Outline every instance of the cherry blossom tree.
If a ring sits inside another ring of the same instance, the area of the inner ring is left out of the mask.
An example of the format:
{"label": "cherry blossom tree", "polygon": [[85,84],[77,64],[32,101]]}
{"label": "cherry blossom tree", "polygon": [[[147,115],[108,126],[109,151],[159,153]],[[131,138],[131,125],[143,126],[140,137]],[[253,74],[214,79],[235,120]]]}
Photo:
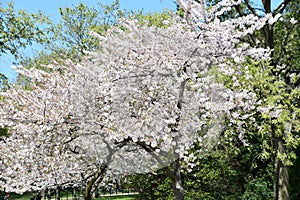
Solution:
{"label": "cherry blossom tree", "polygon": [[[97,128],[95,121],[100,119],[111,132],[106,137],[113,137],[117,141],[128,140],[140,146],[153,156],[161,166],[169,166],[171,162],[172,167],[165,168],[173,184],[175,199],[183,199],[184,194],[181,179],[180,171],[182,160],[188,161],[194,158],[187,152],[196,140],[203,141],[204,139],[198,135],[198,131],[206,131],[205,137],[214,140],[222,129],[222,118],[229,114],[235,108],[242,108],[242,112],[249,111],[255,108],[255,93],[249,93],[245,90],[239,91],[231,91],[218,82],[210,72],[214,66],[218,65],[217,71],[230,73],[235,66],[228,61],[232,60],[236,64],[242,64],[247,56],[251,56],[257,59],[268,59],[268,50],[251,48],[246,44],[241,44],[239,39],[257,29],[261,28],[267,23],[273,23],[279,16],[273,17],[269,15],[260,19],[249,16],[240,18],[235,21],[221,21],[214,17],[219,14],[219,8],[212,9],[211,13],[206,14],[202,12],[202,4],[181,1],[180,5],[187,11],[188,23],[173,21],[167,29],[160,29],[153,27],[142,27],[131,21],[123,21],[121,29],[114,29],[104,37],[94,34],[100,41],[101,49],[99,53],[92,52],[79,69],[83,75],[77,80],[79,85],[85,88],[78,87],[78,92],[87,91],[82,97],[89,103],[89,109],[80,110],[76,113],[84,113],[91,125],[84,127],[92,130]],[[232,4],[226,3],[221,13],[229,9]],[[244,135],[241,131],[240,135],[241,141]]]}
{"label": "cherry blossom tree", "polygon": [[[99,95],[102,100],[104,111],[95,113],[104,113],[102,121],[106,121],[110,128],[117,131],[116,140],[129,139],[142,147],[154,157],[161,165],[165,166],[172,162],[174,168],[166,168],[173,183],[175,199],[183,199],[183,191],[180,172],[181,159],[190,160],[189,156],[185,155],[195,140],[204,140],[196,133],[201,130],[208,130],[204,136],[212,139],[218,136],[218,132],[222,131],[222,117],[235,108],[240,107],[244,113],[255,108],[255,93],[249,93],[245,90],[233,92],[227,89],[216,81],[209,73],[212,66],[219,65],[219,72],[231,72],[234,66],[227,61],[232,60],[237,64],[245,61],[245,57],[252,56],[257,59],[266,59],[268,50],[251,48],[246,44],[237,45],[240,43],[240,38],[257,29],[262,28],[267,23],[273,23],[279,16],[274,18],[270,15],[260,19],[250,16],[242,17],[236,20],[220,22],[216,16],[229,9],[232,4],[228,2],[223,2],[221,13],[219,4],[207,14],[203,13],[203,4],[181,1],[180,5],[187,11],[188,24],[177,22],[165,29],[150,28],[145,31],[145,27],[139,27],[133,22],[125,22],[123,26],[125,30],[114,30],[105,37],[100,39],[102,48],[100,53],[92,53],[81,70],[85,75],[78,85],[83,85],[88,88],[98,88],[93,91],[100,91]],[[91,116],[95,109],[87,111]],[[243,131],[239,137],[243,140]],[[208,124],[214,124],[210,128]],[[97,128],[91,126],[91,130]],[[80,92],[85,89],[79,88]]]}
{"label": "cherry blossom tree", "polygon": [[72,108],[74,99],[70,92],[73,78],[66,73],[63,77],[53,67],[51,73],[36,69],[28,70],[22,67],[18,67],[18,71],[33,81],[26,84],[27,90],[22,85],[13,87],[6,92],[2,93],[4,99],[1,102],[1,123],[8,127],[10,136],[2,141],[1,160],[1,180],[6,191],[12,191],[20,193],[27,191],[37,191],[62,186],[85,187],[85,199],[90,199],[93,187],[96,181],[102,180],[109,164],[112,160],[112,156],[122,144],[114,145],[110,142],[105,140],[100,132],[83,133],[78,130],[80,125],[76,119],[72,119],[70,112]]}
{"label": "cherry blossom tree", "polygon": [[[82,132],[80,126],[85,124],[73,116],[74,102],[77,97],[72,95],[71,91],[74,86],[74,74],[70,72],[62,75],[60,69],[62,68],[48,65],[47,69],[52,71],[50,73],[42,70],[34,69],[29,70],[21,66],[17,67],[18,72],[32,80],[26,84],[26,88],[21,85],[12,87],[6,92],[2,92],[1,111],[1,124],[9,128],[10,137],[3,139],[1,153],[1,182],[2,190],[10,191],[21,193],[28,191],[37,191],[59,187],[83,187],[84,191],[84,199],[91,199],[91,195],[99,182],[103,180],[104,176],[111,162],[113,166],[118,166],[114,160],[118,159],[118,164],[122,165],[123,157],[121,153],[114,155],[118,149],[122,147],[126,143],[119,143],[115,145],[112,141],[106,140],[100,130],[94,130],[91,132]],[[116,169],[109,174],[125,173],[131,173],[123,167],[121,171]]]}
{"label": "cherry blossom tree", "polygon": [[[130,173],[138,161],[138,171],[148,171],[163,166],[172,181],[175,199],[184,199],[184,190],[180,171],[184,163],[189,167],[193,167],[193,154],[188,152],[196,141],[204,144],[199,152],[209,148],[224,129],[224,119],[232,117],[231,111],[235,110],[235,117],[243,117],[243,113],[250,112],[256,108],[255,94],[244,89],[233,91],[223,85],[217,73],[231,73],[243,65],[247,57],[255,59],[268,59],[269,51],[261,48],[252,48],[239,39],[254,31],[261,28],[267,23],[274,23],[279,16],[268,15],[259,19],[251,15],[232,20],[220,21],[217,17],[240,1],[222,1],[207,12],[204,2],[184,1],[177,0],[179,4],[185,12],[185,19],[177,18],[164,22],[170,25],[165,28],[142,25],[135,21],[121,20],[119,25],[102,36],[92,31],[91,35],[99,39],[99,51],[89,52],[79,65],[68,61],[64,63],[45,66],[41,69],[19,67],[19,72],[28,77],[31,81],[27,88],[16,86],[2,93],[0,126],[9,128],[10,137],[3,142],[4,148],[1,161],[6,167],[0,178],[5,179],[7,189],[20,192],[45,186],[58,185],[68,182],[78,182],[83,179],[88,183],[86,189],[95,185],[102,180],[104,171],[109,168],[112,173]],[[26,180],[17,183],[16,178],[25,174]],[[239,139],[243,140],[243,134],[241,130]],[[124,165],[119,165],[119,161],[126,161]],[[32,163],[39,163],[34,169]]]}
{"label": "cherry blossom tree", "polygon": [[[69,164],[74,165],[70,162],[61,162],[61,160],[69,160],[67,154],[62,155],[61,143],[68,143],[75,139],[73,128],[66,123],[64,123],[68,114],[68,109],[71,104],[67,97],[69,95],[65,88],[64,84],[70,84],[62,79],[56,79],[44,76],[48,74],[40,70],[28,70],[24,68],[22,73],[33,79],[31,80],[36,83],[25,86],[30,88],[25,90],[23,85],[13,87],[3,95],[4,99],[1,103],[1,123],[6,121],[11,123],[4,123],[9,129],[10,137],[4,141],[2,145],[3,149],[2,160],[5,173],[2,173],[2,177],[6,182],[6,190],[14,190],[17,192],[22,192],[37,188],[59,184],[65,181],[72,181],[71,177],[73,176]],[[60,180],[59,167],[63,172],[68,168],[71,176],[63,180]]]}

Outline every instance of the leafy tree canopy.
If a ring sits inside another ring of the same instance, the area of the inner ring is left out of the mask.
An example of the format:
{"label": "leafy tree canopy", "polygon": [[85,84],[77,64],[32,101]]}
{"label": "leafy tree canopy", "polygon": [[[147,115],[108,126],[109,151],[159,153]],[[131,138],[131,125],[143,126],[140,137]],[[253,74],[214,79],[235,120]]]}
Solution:
{"label": "leafy tree canopy", "polygon": [[46,34],[45,30],[38,24],[49,24],[50,22],[46,16],[40,12],[36,14],[31,14],[23,10],[16,11],[13,3],[9,3],[4,7],[0,2],[0,55],[7,53],[11,53],[15,58],[19,58],[18,54],[20,49],[32,44],[34,42],[43,43],[47,41]]}

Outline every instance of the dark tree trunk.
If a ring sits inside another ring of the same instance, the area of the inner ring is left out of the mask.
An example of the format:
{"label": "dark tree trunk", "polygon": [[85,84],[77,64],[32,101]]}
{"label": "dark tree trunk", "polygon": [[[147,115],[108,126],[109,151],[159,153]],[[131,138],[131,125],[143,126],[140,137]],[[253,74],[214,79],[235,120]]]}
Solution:
{"label": "dark tree trunk", "polygon": [[89,181],[87,181],[84,192],[84,200],[92,200],[93,189],[98,189],[94,187],[98,186],[97,185],[96,183],[100,181],[100,183],[103,179],[106,172],[107,168],[111,161],[112,157],[112,156],[115,151],[113,151],[110,147],[109,150],[109,154],[106,158],[106,163],[102,164],[102,165],[98,172],[97,172],[91,177]]}
{"label": "dark tree trunk", "polygon": [[[85,187],[84,194],[84,200],[92,200],[93,189],[97,189],[93,187],[95,187],[95,183],[100,180],[100,182],[103,178],[106,171],[107,165],[105,165],[107,164],[103,165],[101,169],[95,174],[94,173],[93,178],[90,179],[87,183]],[[111,155],[110,158],[111,160]]]}
{"label": "dark tree trunk", "polygon": [[[287,167],[278,157],[279,156],[275,156],[274,161],[274,200],[289,200],[288,184],[289,182],[288,168]],[[277,140],[275,145],[278,153],[286,153],[283,145],[283,141],[279,140]]]}
{"label": "dark tree trunk", "polygon": [[47,198],[45,199],[50,200],[51,200],[51,190],[49,188],[47,191]]}
{"label": "dark tree trunk", "polygon": [[166,166],[166,165],[167,164],[162,161],[158,155],[156,155],[149,145],[139,141],[135,143],[140,146],[152,155],[161,166],[165,166],[164,168],[168,176],[172,182],[172,186],[175,200],[184,200],[184,190],[182,182],[182,178],[180,170],[180,161],[179,154],[178,154],[174,152],[174,157],[177,159],[173,162],[172,166]]}
{"label": "dark tree trunk", "polygon": [[56,189],[56,200],[60,200],[61,198],[61,189],[62,188],[58,187]]}
{"label": "dark tree trunk", "polygon": [[180,161],[178,158],[174,163],[173,173],[174,175],[174,180],[172,180],[174,196],[174,200],[184,200],[184,189],[183,187],[181,174],[180,169]]}
{"label": "dark tree trunk", "polygon": [[92,185],[88,186],[88,184],[85,190],[84,196],[84,200],[92,200],[92,195],[91,191],[92,189]]}

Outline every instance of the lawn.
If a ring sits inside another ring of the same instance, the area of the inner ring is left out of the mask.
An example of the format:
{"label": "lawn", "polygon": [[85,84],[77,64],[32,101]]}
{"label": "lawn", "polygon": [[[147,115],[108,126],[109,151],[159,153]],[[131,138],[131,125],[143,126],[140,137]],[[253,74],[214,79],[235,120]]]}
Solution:
{"label": "lawn", "polygon": [[134,196],[130,195],[132,196],[123,196],[109,197],[103,197],[96,199],[99,200],[134,200],[135,199]]}
{"label": "lawn", "polygon": [[[118,196],[104,197],[97,198],[96,200],[133,200],[135,199],[133,195],[126,195],[122,196]],[[14,200],[28,200],[33,196],[29,194],[28,195],[24,195],[17,197],[15,197],[11,196],[11,199]],[[65,198],[62,198],[62,200],[65,200]],[[72,197],[68,198],[70,200],[71,198]],[[53,200],[55,199],[53,198],[52,198]]]}

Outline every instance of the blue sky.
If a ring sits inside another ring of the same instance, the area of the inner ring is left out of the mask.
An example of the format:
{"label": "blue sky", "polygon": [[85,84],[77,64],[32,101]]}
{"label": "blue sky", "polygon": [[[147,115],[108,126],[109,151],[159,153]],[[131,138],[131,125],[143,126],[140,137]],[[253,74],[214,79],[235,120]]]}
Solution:
{"label": "blue sky", "polygon": [[[30,12],[36,12],[41,9],[45,14],[52,16],[54,19],[58,19],[59,17],[58,11],[59,7],[71,7],[72,5],[76,5],[80,2],[84,3],[90,6],[97,6],[97,3],[100,2],[104,4],[111,4],[114,0],[14,0],[16,9],[24,9]],[[121,8],[131,10],[135,10],[144,9],[145,12],[158,12],[164,9],[175,9],[175,5],[174,0],[161,0],[163,1],[157,0],[119,0]],[[1,2],[4,0],[0,0]]]}
{"label": "blue sky", "polygon": [[[100,2],[104,4],[109,4],[113,2],[113,0],[14,0],[16,10],[24,9],[30,13],[35,13],[40,10],[43,12],[56,22],[58,22],[60,18],[59,17],[59,7],[71,7],[81,2],[86,4],[90,6],[97,6],[97,3]],[[164,10],[164,9],[168,9],[175,10],[176,6],[174,2],[176,0],[161,0],[163,1],[157,0],[119,0],[122,9],[131,10],[139,10],[143,9],[143,11],[147,13],[150,12],[160,12]],[[11,67],[13,60],[12,56],[8,55],[2,55],[0,58],[0,72],[6,75],[9,79],[13,81],[16,77],[16,73],[11,69]],[[0,0],[2,6],[6,4],[10,0]]]}

